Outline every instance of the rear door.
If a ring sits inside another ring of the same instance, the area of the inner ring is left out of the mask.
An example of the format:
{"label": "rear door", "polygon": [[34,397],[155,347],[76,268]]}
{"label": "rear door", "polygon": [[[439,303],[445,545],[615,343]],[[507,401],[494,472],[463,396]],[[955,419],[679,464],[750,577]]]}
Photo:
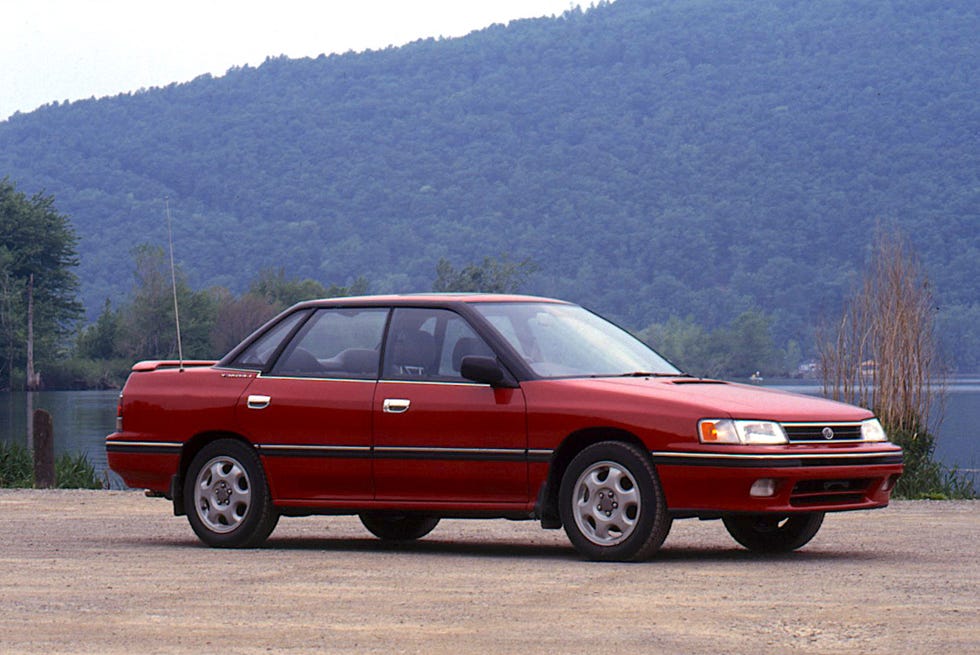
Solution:
{"label": "rear door", "polygon": [[465,380],[459,373],[461,359],[467,355],[494,355],[491,350],[461,315],[446,309],[418,308],[394,308],[386,345],[383,372],[374,399],[375,495],[378,500],[401,501],[488,503],[526,503],[528,499],[526,447],[525,405],[522,390],[495,388]]}
{"label": "rear door", "polygon": [[371,499],[373,495],[371,463],[372,405],[380,360],[380,347],[388,314],[385,308],[325,308],[315,311],[298,330],[279,355],[270,371],[257,377],[240,399],[236,414],[242,431],[258,447],[276,500],[330,500]]}

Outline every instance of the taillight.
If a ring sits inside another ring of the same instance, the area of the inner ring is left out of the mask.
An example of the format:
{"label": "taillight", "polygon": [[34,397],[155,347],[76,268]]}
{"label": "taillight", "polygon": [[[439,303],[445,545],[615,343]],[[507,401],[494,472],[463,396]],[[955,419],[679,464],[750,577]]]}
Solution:
{"label": "taillight", "polygon": [[121,432],[123,428],[123,422],[122,418],[123,412],[123,394],[120,392],[117,405],[117,411],[115,427],[116,432]]}

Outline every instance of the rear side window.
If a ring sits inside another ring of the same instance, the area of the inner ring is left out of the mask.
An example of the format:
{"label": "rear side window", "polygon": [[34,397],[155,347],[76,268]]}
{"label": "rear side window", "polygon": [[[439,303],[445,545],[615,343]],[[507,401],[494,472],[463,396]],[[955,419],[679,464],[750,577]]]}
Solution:
{"label": "rear side window", "polygon": [[371,379],[377,378],[380,356],[380,348],[388,313],[386,308],[333,308],[318,310],[300,330],[283,351],[272,370],[270,375],[288,377],[305,377]]}
{"label": "rear side window", "polygon": [[309,314],[305,311],[298,311],[286,317],[251,344],[232,362],[231,367],[236,368],[259,370],[264,370],[283,342],[300,322]]}

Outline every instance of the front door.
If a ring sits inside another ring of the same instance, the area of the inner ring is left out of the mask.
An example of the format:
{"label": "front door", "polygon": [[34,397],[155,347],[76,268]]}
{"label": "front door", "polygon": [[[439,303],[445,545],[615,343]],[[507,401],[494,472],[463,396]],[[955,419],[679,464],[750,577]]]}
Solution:
{"label": "front door", "polygon": [[444,309],[396,308],[391,319],[382,374],[374,397],[374,461],[375,497],[383,501],[459,502],[496,504],[528,502],[525,405],[521,389],[494,388],[463,379],[459,372],[462,357],[469,355],[493,356],[492,352],[460,314]]}

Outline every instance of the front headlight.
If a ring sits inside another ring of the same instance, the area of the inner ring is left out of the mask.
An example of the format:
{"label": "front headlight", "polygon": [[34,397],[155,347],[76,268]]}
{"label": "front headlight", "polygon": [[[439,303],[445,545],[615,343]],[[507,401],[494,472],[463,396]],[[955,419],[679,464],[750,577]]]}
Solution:
{"label": "front headlight", "polygon": [[779,423],[768,421],[719,419],[705,419],[698,422],[698,430],[699,438],[702,443],[721,443],[728,444],[761,445],[784,444],[788,442],[785,431]]}
{"label": "front headlight", "polygon": [[861,423],[861,437],[863,441],[870,442],[884,442],[888,440],[887,435],[884,430],[878,419],[875,418],[866,420]]}

